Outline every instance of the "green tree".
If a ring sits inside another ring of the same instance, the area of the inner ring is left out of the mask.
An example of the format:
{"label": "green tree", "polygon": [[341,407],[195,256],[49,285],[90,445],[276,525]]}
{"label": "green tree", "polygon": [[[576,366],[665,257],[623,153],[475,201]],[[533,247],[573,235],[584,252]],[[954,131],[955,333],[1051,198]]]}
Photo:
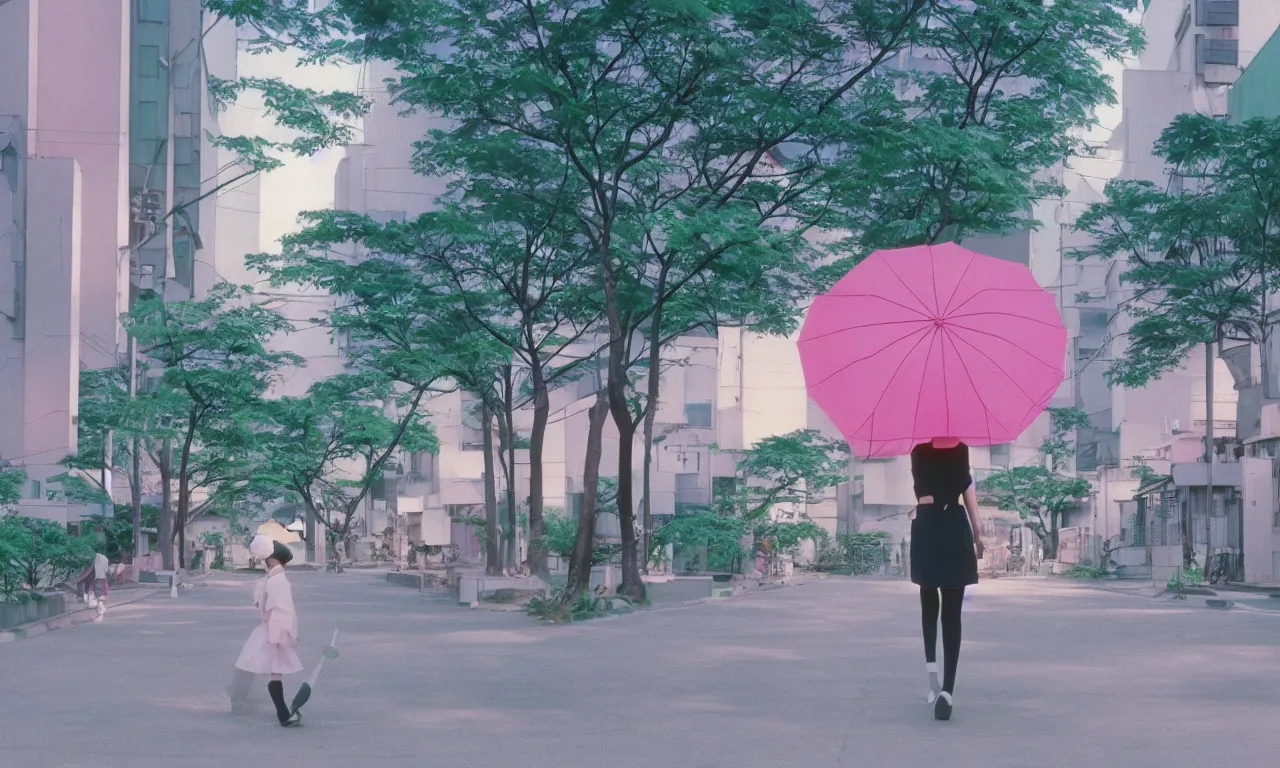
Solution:
{"label": "green tree", "polygon": [[[741,452],[732,490],[718,495],[709,509],[686,515],[679,515],[656,532],[653,539],[654,549],[670,544],[707,548],[707,568],[738,571],[742,560],[758,549],[766,554],[772,568],[778,555],[794,553],[805,540],[823,544],[828,538],[827,531],[808,518],[804,508],[825,500],[827,491],[848,478],[849,449],[843,441],[825,437],[817,430],[805,429],[763,439],[752,448]],[[750,548],[743,542],[755,539]]]}
{"label": "green tree", "polygon": [[[1265,362],[1277,310],[1269,305],[1269,295],[1280,283],[1280,254],[1275,227],[1280,219],[1280,171],[1271,160],[1280,149],[1280,120],[1257,120],[1235,125],[1202,115],[1181,115],[1163,132],[1155,147],[1169,167],[1169,182],[1163,187],[1145,181],[1113,180],[1106,187],[1106,201],[1092,206],[1076,224],[1095,237],[1095,245],[1076,256],[1123,260],[1127,266],[1120,279],[1133,293],[1126,306],[1133,323],[1127,330],[1126,354],[1106,372],[1111,382],[1136,389],[1180,367],[1196,348],[1204,347],[1207,400],[1205,451],[1210,470],[1208,486],[1213,488],[1214,372],[1224,339],[1259,343]],[[1190,508],[1183,510],[1183,553],[1187,565],[1194,557]]]}
{"label": "green tree", "polygon": [[904,67],[881,66],[875,83],[861,102],[845,101],[833,125],[841,148],[835,205],[854,254],[911,244],[947,242],[975,234],[1012,232],[1037,225],[1028,215],[1032,202],[1066,193],[1047,171],[1090,153],[1083,136],[1096,123],[1096,108],[1116,102],[1110,78],[1102,69],[1106,61],[1118,62],[1142,50],[1141,30],[1125,18],[1135,0],[975,0],[966,3],[930,2],[926,22],[917,26]]}
{"label": "green tree", "polygon": [[[254,409],[284,367],[303,363],[297,355],[270,351],[265,346],[269,339],[290,329],[287,320],[253,300],[250,290],[220,283],[202,300],[166,303],[156,295],[139,299],[124,320],[127,331],[134,336],[142,352],[161,372],[154,385],[155,400],[166,405],[157,428],[173,436],[163,438],[154,462],[161,467],[165,495],[159,541],[168,567],[171,563],[174,536],[179,543],[179,564],[185,567],[185,525],[198,515],[213,509],[227,511],[261,488],[254,481],[256,426],[250,419]],[[176,504],[169,504],[169,473],[177,482]],[[206,501],[194,506],[191,499],[198,490],[206,494]]]}
{"label": "green tree", "polygon": [[[260,451],[264,461],[257,469],[259,483],[277,488],[302,502],[309,521],[321,523],[336,546],[332,556],[341,561],[341,548],[347,544],[372,489],[380,481],[391,457],[398,451],[438,450],[434,429],[417,408],[419,395],[397,392],[388,382],[372,375],[339,374],[313,384],[303,397],[284,397],[259,404]],[[388,405],[395,409],[395,416],[387,416]],[[312,557],[314,542],[307,543]]]}
{"label": "green tree", "polygon": [[16,506],[22,497],[22,492],[27,480],[27,474],[22,468],[0,467],[0,515],[8,513],[11,507]]}
{"label": "green tree", "polygon": [[1073,448],[1069,438],[1077,430],[1090,424],[1088,416],[1079,408],[1051,408],[1051,432],[1040,448],[1038,463],[1012,467],[985,480],[981,489],[996,496],[998,508],[1005,511],[1016,511],[1023,522],[1041,541],[1046,559],[1055,559],[1058,553],[1059,529],[1065,514],[1090,496],[1093,488],[1087,479],[1070,474],[1072,468],[1070,460]]}
{"label": "green tree", "polygon": [[32,589],[61,582],[87,565],[93,556],[93,549],[86,540],[69,536],[65,527],[52,521],[16,515],[0,516],[0,555],[5,559],[6,567],[0,569],[1,586],[8,595],[22,586]]}
{"label": "green tree", "polygon": [[[929,0],[846,0],[818,8],[805,4],[623,2],[581,7],[573,3],[458,3],[445,0],[415,4],[339,2],[359,36],[359,53],[398,62],[403,76],[392,86],[397,101],[455,118],[457,129],[438,132],[422,145],[424,164],[440,172],[463,172],[494,143],[533,148],[564,159],[585,190],[585,202],[576,211],[602,290],[608,342],[607,402],[620,436],[619,466],[625,591],[641,596],[631,495],[632,437],[657,400],[654,363],[643,401],[633,396],[629,362],[645,357],[636,337],[658,341],[667,331],[666,306],[723,262],[804,258],[803,233],[837,211],[845,212],[840,225],[862,233],[888,209],[891,219],[942,236],[962,217],[985,229],[1001,226],[1023,212],[1034,187],[1025,178],[1064,159],[1063,138],[1109,91],[1093,56],[1128,53],[1138,38],[1118,11],[1133,5],[1123,0],[1044,4],[1027,0],[984,0],[963,11]],[[900,97],[889,77],[899,52],[912,43],[944,48],[956,70],[919,84],[920,98]],[[904,200],[898,189],[917,190],[916,177],[931,179],[931,198]],[[879,140],[900,132],[907,132],[915,153]],[[982,154],[972,165],[950,147]],[[1004,95],[1031,81],[1033,94]],[[936,124],[910,131],[913,119]],[[962,79],[964,88],[943,87],[947,80]]]}

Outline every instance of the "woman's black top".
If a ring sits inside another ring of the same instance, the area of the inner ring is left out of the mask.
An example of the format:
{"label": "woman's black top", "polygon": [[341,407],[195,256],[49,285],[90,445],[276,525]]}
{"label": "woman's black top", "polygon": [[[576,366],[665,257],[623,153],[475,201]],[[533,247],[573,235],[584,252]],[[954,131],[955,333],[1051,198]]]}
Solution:
{"label": "woman's black top", "polygon": [[919,444],[911,451],[911,465],[916,499],[931,495],[937,503],[944,505],[954,504],[958,498],[972,483],[968,446],[962,442],[951,448],[936,448],[930,443]]}

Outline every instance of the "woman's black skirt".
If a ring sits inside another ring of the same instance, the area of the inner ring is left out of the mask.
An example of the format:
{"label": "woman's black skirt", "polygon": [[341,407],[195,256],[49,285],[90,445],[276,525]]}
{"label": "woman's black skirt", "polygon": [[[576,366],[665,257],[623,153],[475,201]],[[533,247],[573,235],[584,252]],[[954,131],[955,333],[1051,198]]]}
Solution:
{"label": "woman's black skirt", "polygon": [[919,586],[943,589],[955,589],[978,583],[978,570],[972,530],[964,507],[961,503],[944,504],[919,504],[916,515],[911,524],[910,560],[910,580]]}

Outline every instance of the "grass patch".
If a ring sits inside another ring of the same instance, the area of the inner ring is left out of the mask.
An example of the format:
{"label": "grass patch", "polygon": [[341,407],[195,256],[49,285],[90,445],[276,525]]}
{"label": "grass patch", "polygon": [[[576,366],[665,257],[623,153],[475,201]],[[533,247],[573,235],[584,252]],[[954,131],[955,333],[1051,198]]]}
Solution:
{"label": "grass patch", "polygon": [[548,598],[534,597],[527,602],[526,609],[528,614],[543,621],[561,624],[588,620],[627,612],[633,608],[632,602],[623,596],[602,594],[583,593],[569,600],[566,589],[562,588],[554,591]]}
{"label": "grass patch", "polygon": [[1089,579],[1094,580],[1106,578],[1109,574],[1105,566],[1098,566],[1086,564],[1077,564],[1062,573],[1065,578],[1082,579]]}

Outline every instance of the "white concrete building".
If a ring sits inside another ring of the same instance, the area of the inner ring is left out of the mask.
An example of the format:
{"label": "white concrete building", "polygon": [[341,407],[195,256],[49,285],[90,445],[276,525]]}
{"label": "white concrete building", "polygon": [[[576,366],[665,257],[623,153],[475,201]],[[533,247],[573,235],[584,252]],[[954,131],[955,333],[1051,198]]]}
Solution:
{"label": "white concrete building", "polygon": [[237,171],[205,138],[221,129],[208,97],[207,72],[229,79],[236,75],[237,32],[229,21],[212,28],[199,0],[94,0],[15,0],[0,6],[0,173],[0,306],[0,459],[24,467],[30,478],[19,511],[66,522],[92,510],[69,505],[49,478],[63,471],[58,462],[76,451],[80,371],[125,363],[128,345],[119,320],[138,288],[161,290],[175,300],[202,294],[218,277],[217,263],[256,250],[256,244],[238,237],[244,229],[233,215],[256,216],[256,200],[239,189],[204,195]]}

